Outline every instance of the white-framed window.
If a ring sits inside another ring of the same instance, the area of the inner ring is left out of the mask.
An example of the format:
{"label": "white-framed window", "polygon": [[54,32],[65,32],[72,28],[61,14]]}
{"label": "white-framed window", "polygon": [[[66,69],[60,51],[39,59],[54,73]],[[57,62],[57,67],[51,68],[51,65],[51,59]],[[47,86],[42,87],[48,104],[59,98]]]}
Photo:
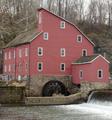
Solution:
{"label": "white-framed window", "polygon": [[11,72],[11,65],[9,63],[9,72]]}
{"label": "white-framed window", "polygon": [[77,35],[77,41],[78,43],[82,43],[82,35]]}
{"label": "white-framed window", "polygon": [[66,53],[66,52],[65,48],[61,48],[60,51],[60,55],[61,57],[65,57]]}
{"label": "white-framed window", "polygon": [[15,56],[13,56],[15,60],[16,55],[15,52],[15,49],[13,55]]}
{"label": "white-framed window", "polygon": [[9,50],[9,59],[11,59],[11,52]]}
{"label": "white-framed window", "polygon": [[39,13],[39,17],[38,15],[39,19],[38,17],[39,23],[40,25],[42,21],[42,15],[40,11]]}
{"label": "white-framed window", "polygon": [[25,48],[25,56],[28,56],[29,50],[28,48]]}
{"label": "white-framed window", "polygon": [[5,59],[6,61],[7,59],[7,53],[6,51],[4,55]]}
{"label": "white-framed window", "polygon": [[65,63],[61,63],[60,66],[60,71],[65,71]]}
{"label": "white-framed window", "polygon": [[4,65],[4,72],[7,72],[7,67],[8,66]]}
{"label": "white-framed window", "polygon": [[79,78],[82,79],[83,79],[83,70],[80,70],[79,73]]}
{"label": "white-framed window", "polygon": [[60,27],[61,29],[65,29],[65,21],[60,21]]}
{"label": "white-framed window", "polygon": [[37,62],[37,69],[40,73],[43,69],[43,62]]}
{"label": "white-framed window", "polygon": [[38,47],[37,52],[38,52],[38,56],[43,56],[43,48],[42,47]]}
{"label": "white-framed window", "polygon": [[21,59],[22,55],[22,49],[19,49],[19,56]]}
{"label": "white-framed window", "polygon": [[82,56],[87,56],[87,49],[82,49]]}
{"label": "white-framed window", "polygon": [[97,77],[98,79],[102,79],[103,77],[103,70],[102,69],[98,69],[97,72]]}
{"label": "white-framed window", "polygon": [[43,34],[43,38],[44,40],[48,40],[49,37],[48,32],[44,32]]}

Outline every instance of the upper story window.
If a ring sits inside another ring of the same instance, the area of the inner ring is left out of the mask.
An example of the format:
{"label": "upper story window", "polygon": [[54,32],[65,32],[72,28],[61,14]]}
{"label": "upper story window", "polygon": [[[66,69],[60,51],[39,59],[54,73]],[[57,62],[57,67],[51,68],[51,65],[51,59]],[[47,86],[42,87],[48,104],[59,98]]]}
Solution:
{"label": "upper story window", "polygon": [[6,61],[7,59],[7,53],[6,51],[4,55],[5,59]]}
{"label": "upper story window", "polygon": [[66,52],[65,48],[61,48],[60,51],[60,53],[61,57],[65,57],[66,53]]}
{"label": "upper story window", "polygon": [[25,48],[25,56],[28,56],[28,48]]}
{"label": "upper story window", "polygon": [[102,69],[98,69],[97,72],[97,77],[98,79],[102,79],[103,77],[103,70]]}
{"label": "upper story window", "polygon": [[22,51],[23,50],[19,49],[19,56],[21,59],[22,55]]}
{"label": "upper story window", "polygon": [[65,71],[65,63],[61,63],[60,66],[60,71]]}
{"label": "upper story window", "polygon": [[44,40],[48,40],[48,36],[49,38],[48,33],[49,32],[44,32],[43,34],[43,38]]}
{"label": "upper story window", "polygon": [[83,49],[82,52],[82,56],[87,56],[87,49]]}
{"label": "upper story window", "polygon": [[42,47],[38,47],[38,56],[43,56],[43,48]]}
{"label": "upper story window", "polygon": [[77,41],[78,43],[82,43],[82,35],[77,35]]}
{"label": "upper story window", "polygon": [[40,11],[39,13],[39,17],[38,15],[39,19],[38,17],[39,23],[40,25],[42,21],[42,15]]}
{"label": "upper story window", "polygon": [[43,62],[38,62],[37,65],[37,69],[40,73],[43,69]]}
{"label": "upper story window", "polygon": [[11,59],[11,52],[9,50],[9,59]]}
{"label": "upper story window", "polygon": [[79,73],[79,78],[82,79],[83,79],[83,70],[80,70]]}
{"label": "upper story window", "polygon": [[65,29],[65,22],[63,21],[60,22],[60,27],[61,29]]}

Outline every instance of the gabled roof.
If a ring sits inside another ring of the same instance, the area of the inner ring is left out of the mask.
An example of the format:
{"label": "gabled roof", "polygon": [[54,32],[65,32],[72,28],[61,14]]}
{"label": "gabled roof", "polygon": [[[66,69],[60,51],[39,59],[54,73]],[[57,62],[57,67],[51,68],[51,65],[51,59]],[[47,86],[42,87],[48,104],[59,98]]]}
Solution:
{"label": "gabled roof", "polygon": [[97,58],[101,57],[102,58],[108,63],[110,63],[108,60],[101,55],[97,54],[89,56],[83,56],[76,61],[75,61],[71,64],[86,64],[94,62]]}
{"label": "gabled roof", "polygon": [[12,47],[17,46],[23,44],[29,43],[36,38],[36,37],[42,33],[43,32],[37,32],[36,28],[35,30],[32,30],[22,33],[19,35],[5,46],[4,48]]}
{"label": "gabled roof", "polygon": [[48,9],[43,8],[39,8],[38,11],[43,10],[44,10],[53,15],[57,17],[70,24],[76,28],[88,41],[94,46],[96,45],[82,32],[76,25],[71,22],[67,20],[62,17],[55,14],[50,11],[46,10]]}

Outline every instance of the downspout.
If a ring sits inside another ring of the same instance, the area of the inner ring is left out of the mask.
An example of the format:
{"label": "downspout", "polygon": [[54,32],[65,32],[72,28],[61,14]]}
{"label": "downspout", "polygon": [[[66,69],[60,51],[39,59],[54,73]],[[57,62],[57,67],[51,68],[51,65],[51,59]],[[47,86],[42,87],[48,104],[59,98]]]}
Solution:
{"label": "downspout", "polygon": [[15,56],[14,55],[15,59],[14,57],[15,61],[15,81],[16,79],[16,48],[14,48],[14,52]]}

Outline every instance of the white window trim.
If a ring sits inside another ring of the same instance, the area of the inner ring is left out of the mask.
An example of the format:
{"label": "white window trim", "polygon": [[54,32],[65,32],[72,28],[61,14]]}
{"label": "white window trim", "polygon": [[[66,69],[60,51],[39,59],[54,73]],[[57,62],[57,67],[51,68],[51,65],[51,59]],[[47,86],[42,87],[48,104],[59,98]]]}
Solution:
{"label": "white window trim", "polygon": [[48,40],[49,37],[48,32],[44,32],[43,34],[43,38],[44,40]]}
{"label": "white window trim", "polygon": [[28,53],[29,49],[27,48],[25,48],[25,56],[28,56]]}
{"label": "white window trim", "polygon": [[22,49],[19,49],[19,56],[21,59],[22,55]]}
{"label": "white window trim", "polygon": [[[38,52],[38,56],[43,56],[43,47],[38,47],[38,51],[36,52]],[[41,49],[41,54],[39,54],[39,49]]]}
{"label": "white window trim", "polygon": [[[80,70],[79,73],[79,77],[81,81],[83,78],[83,74],[84,76],[83,70]],[[81,75],[82,72],[82,77]]]}
{"label": "white window trim", "polygon": [[[103,69],[98,69],[97,72],[97,78],[99,79],[103,79]],[[99,71],[101,71],[101,77],[99,77]]]}
{"label": "white window trim", "polygon": [[9,59],[11,59],[11,52],[9,50]]}
{"label": "white window trim", "polygon": [[[66,55],[66,49],[65,48],[61,48],[60,51],[60,55],[61,57],[65,57]],[[64,55],[62,54],[63,52],[64,50]]]}
{"label": "white window trim", "polygon": [[[60,67],[60,71],[64,72],[66,67],[65,63],[60,63]],[[64,70],[61,69],[62,68],[62,64],[64,64]]]}
{"label": "white window trim", "polygon": [[60,27],[61,29],[65,29],[65,21],[60,21]]}
{"label": "white window trim", "polygon": [[[37,62],[37,69],[39,72],[43,71],[43,62]],[[39,64],[41,64],[41,71],[39,68]]]}
{"label": "white window trim", "polygon": [[84,57],[83,52],[86,51],[86,57],[88,53],[87,50],[88,49],[82,49],[82,57],[83,55]]}
{"label": "white window trim", "polygon": [[[78,43],[82,43],[82,35],[77,35],[77,41]],[[78,37],[81,37],[81,41],[78,40]]]}

